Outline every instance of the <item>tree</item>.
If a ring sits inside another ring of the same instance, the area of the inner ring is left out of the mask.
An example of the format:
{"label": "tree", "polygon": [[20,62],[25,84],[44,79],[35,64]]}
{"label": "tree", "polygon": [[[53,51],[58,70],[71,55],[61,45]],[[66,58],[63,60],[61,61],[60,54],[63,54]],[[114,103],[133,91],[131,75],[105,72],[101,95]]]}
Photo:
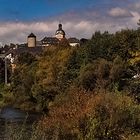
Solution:
{"label": "tree", "polygon": [[0,83],[3,83],[4,81],[5,70],[4,72],[5,65],[4,62],[1,58],[0,60]]}
{"label": "tree", "polygon": [[61,40],[58,47],[64,48],[62,47],[66,48],[64,47],[70,47],[68,40],[65,38],[61,39]]}
{"label": "tree", "polygon": [[140,129],[139,128],[140,123],[140,119],[138,114],[140,113],[139,105],[136,105],[133,100],[129,97],[121,95],[109,94],[105,94],[107,95],[100,94],[102,95],[97,95],[95,98],[96,102],[94,106],[93,113],[91,117],[89,118],[89,122],[86,128],[87,134],[85,137],[86,140],[95,139],[102,139],[106,140],[110,139],[114,140],[119,139],[126,138],[133,133],[134,136],[138,134],[139,134]]}
{"label": "tree", "polygon": [[36,60],[35,56],[30,53],[26,52],[25,52],[23,53],[22,53],[18,56],[17,63],[22,65],[25,64],[29,65],[35,61],[36,61]]}
{"label": "tree", "polygon": [[140,20],[139,18],[137,25],[140,26]]}

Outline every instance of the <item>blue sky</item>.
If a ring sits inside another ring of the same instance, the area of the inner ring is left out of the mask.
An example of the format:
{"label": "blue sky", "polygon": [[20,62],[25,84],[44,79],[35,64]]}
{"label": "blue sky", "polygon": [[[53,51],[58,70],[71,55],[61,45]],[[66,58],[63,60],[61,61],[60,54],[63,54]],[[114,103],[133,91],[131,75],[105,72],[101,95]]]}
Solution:
{"label": "blue sky", "polygon": [[17,20],[24,21],[39,20],[43,19],[41,20],[47,19],[53,16],[59,16],[59,14],[62,14],[66,12],[66,13],[73,10],[77,11],[80,10],[85,10],[89,8],[100,8],[98,9],[104,8],[108,8],[114,5],[116,6],[119,5],[124,5],[127,0],[86,0],[0,0],[0,20],[5,21],[9,20],[12,21]]}
{"label": "blue sky", "polygon": [[9,42],[18,43],[26,42],[26,38],[30,32],[34,32],[37,36],[39,40],[46,36],[54,36],[55,31],[59,22],[62,21],[63,27],[66,32],[67,37],[75,37],[80,38],[84,37],[89,39],[95,31],[99,30],[104,31],[109,30],[107,31],[114,32],[126,28],[137,28],[137,22],[140,17],[140,0],[0,0],[0,42],[5,43],[11,43]]}
{"label": "blue sky", "polygon": [[0,16],[1,20],[19,20],[26,21],[30,20],[46,19],[50,17],[58,15],[73,9],[74,10],[88,7],[92,4],[95,4],[95,6],[98,2],[96,0],[93,2],[91,2],[91,0],[54,0],[0,0]]}

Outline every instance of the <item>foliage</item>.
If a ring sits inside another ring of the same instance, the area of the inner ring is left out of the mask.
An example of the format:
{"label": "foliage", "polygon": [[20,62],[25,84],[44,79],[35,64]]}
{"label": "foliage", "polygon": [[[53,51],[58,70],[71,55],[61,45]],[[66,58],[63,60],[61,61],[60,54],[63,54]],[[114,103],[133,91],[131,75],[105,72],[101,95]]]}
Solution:
{"label": "foliage", "polygon": [[87,139],[116,139],[114,140],[119,139],[128,138],[126,137],[130,134],[137,135],[139,132],[140,118],[139,113],[140,115],[140,110],[139,106],[136,105],[130,97],[119,95],[113,95],[106,94],[108,95],[100,95],[103,97],[98,97],[97,95],[97,101],[92,115],[89,120],[87,137]]}
{"label": "foliage", "polygon": [[[140,131],[139,127],[140,123],[140,106],[135,103],[130,97],[123,95],[117,95],[113,93],[101,93],[97,95],[92,94],[92,92],[88,93],[84,93],[84,91],[77,90],[73,90],[73,92],[68,94],[68,97],[63,98],[60,102],[62,103],[57,103],[50,106],[50,111],[49,115],[44,118],[40,123],[38,127],[40,131],[41,129],[42,136],[45,136],[45,138],[54,139],[52,138],[60,139],[64,139],[68,137],[73,140],[76,139],[85,140],[98,139],[96,140],[103,139],[112,139],[112,140],[128,138],[129,135],[137,136],[138,135]],[[50,137],[53,136],[53,138]]]}
{"label": "foliage", "polygon": [[3,83],[4,81],[4,74],[5,72],[4,71],[5,65],[3,60],[1,58],[0,60],[0,83]]}
{"label": "foliage", "polygon": [[25,64],[29,65],[33,63],[36,59],[35,58],[31,53],[25,52],[26,53],[22,53],[18,56],[17,63],[23,65],[21,64]]}
{"label": "foliage", "polygon": [[[37,65],[36,61],[32,62],[32,64],[28,65],[30,64],[18,64],[12,75],[11,80],[12,81],[10,87],[9,86],[10,90],[9,90],[12,96],[13,93],[14,97],[13,98],[15,99],[14,102],[12,102],[10,103],[20,107],[22,106],[23,108],[24,104],[28,104],[28,102],[31,102],[32,106],[28,107],[29,108],[27,109],[32,108],[30,109],[35,108],[34,103],[35,102],[37,101],[33,98],[33,96],[31,91],[31,87],[34,83],[35,77],[36,66]],[[24,107],[23,109],[25,109]]]}
{"label": "foliage", "polygon": [[[133,76],[139,72],[139,66],[138,55],[133,55],[139,53],[139,47],[137,43],[137,38],[138,30],[127,30],[123,30],[114,34],[110,34],[107,32],[102,33],[100,32],[95,32],[90,40],[84,44],[80,47],[70,47],[67,42],[67,40],[62,40],[58,46],[52,46],[45,49],[41,56],[36,57],[29,53],[24,53],[19,56],[17,60],[18,64],[11,78],[11,90],[17,100],[18,104],[25,103],[30,102],[29,107],[32,103],[37,110],[47,110],[49,103],[54,101],[54,100],[57,95],[64,94],[73,86],[77,86],[85,89],[86,91],[91,90],[97,91],[101,89],[112,91],[121,91],[126,90],[135,96],[134,86],[138,90],[138,84],[133,85],[134,81]],[[127,88],[129,84],[130,88]],[[133,60],[136,58],[136,61]]]}
{"label": "foliage", "polygon": [[140,106],[139,108],[140,98],[139,94],[140,90],[139,85],[140,81],[139,77],[135,77],[140,74],[139,51],[140,53],[139,38],[139,30],[132,30],[126,29],[112,34],[105,32],[103,33],[99,32],[95,32],[90,40],[83,43],[81,47],[69,47],[67,40],[63,40],[58,46],[52,46],[44,49],[43,53],[38,57],[34,56],[31,54],[23,54],[18,57],[18,63],[14,72],[11,78],[11,86],[4,90],[2,96],[2,100],[6,103],[10,102],[16,106],[24,109],[28,109],[40,111],[44,111],[48,115],[43,119],[42,119],[33,133],[35,133],[33,139],[68,139],[72,140],[76,139],[85,140],[95,139],[99,140],[102,139],[106,140],[129,139],[132,137],[136,138],[139,132],[140,118]]}

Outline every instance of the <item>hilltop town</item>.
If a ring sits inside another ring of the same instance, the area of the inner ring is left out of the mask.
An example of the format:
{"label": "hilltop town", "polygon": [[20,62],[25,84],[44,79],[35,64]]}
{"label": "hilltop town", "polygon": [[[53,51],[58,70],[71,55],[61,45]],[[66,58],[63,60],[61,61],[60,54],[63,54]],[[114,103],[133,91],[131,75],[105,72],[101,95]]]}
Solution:
{"label": "hilltop town", "polygon": [[[53,37],[44,37],[39,44],[36,37],[32,32],[27,38],[27,42],[23,45],[9,49],[3,53],[5,60],[0,62],[0,106],[1,108],[9,105],[15,108],[26,111],[34,111],[47,114],[38,123],[36,129],[32,131],[32,135],[27,137],[37,136],[37,139],[48,139],[53,138],[65,140],[69,136],[69,140],[76,140],[80,138],[86,140],[97,139],[120,139],[124,138],[139,137],[140,129],[140,107],[139,109],[140,98],[140,27],[136,30],[125,29],[112,34],[106,31],[102,33],[100,31],[93,33],[92,37],[88,40],[84,40],[84,43],[76,39],[67,39],[61,24],[60,23]],[[22,136],[24,136],[24,131]]]}
{"label": "hilltop town", "polygon": [[140,0],[87,0],[40,0],[15,0],[11,1],[7,0],[0,1],[0,140],[140,140]]}
{"label": "hilltop town", "polygon": [[70,45],[71,46],[80,46],[80,42],[82,43],[88,40],[84,39],[82,39],[80,40],[74,37],[66,38],[66,34],[64,30],[62,28],[62,24],[59,24],[57,29],[53,37],[45,37],[39,41],[38,41],[36,36],[32,33],[27,37],[27,42],[23,44],[10,44],[10,46],[6,45],[4,47],[0,48],[0,58],[5,59],[5,58],[11,62],[12,69],[14,69],[16,65],[16,60],[17,56],[21,54],[26,52],[30,53],[34,55],[38,55],[47,47],[53,46],[57,46],[62,42],[64,42]]}

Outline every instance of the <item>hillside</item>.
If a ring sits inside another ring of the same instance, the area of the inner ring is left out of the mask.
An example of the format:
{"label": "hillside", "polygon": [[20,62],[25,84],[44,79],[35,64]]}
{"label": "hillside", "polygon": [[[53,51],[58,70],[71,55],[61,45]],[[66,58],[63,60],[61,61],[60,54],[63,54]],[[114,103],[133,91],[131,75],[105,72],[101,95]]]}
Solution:
{"label": "hillside", "polygon": [[1,100],[6,104],[11,104],[16,107],[26,110],[44,111],[47,115],[39,122],[38,127],[40,131],[36,131],[39,135],[35,139],[41,139],[44,135],[46,139],[54,139],[87,140],[95,139],[100,140],[102,139],[107,140],[132,139],[138,136],[140,132],[140,80],[139,74],[140,74],[140,44],[139,40],[140,36],[140,30],[131,30],[127,29],[115,33],[115,34],[95,32],[90,40],[86,43],[79,47],[71,47],[66,44],[46,48],[43,52],[41,56],[37,57],[33,56],[30,54],[23,54],[18,57],[18,63],[16,68],[11,77],[11,83],[10,87],[4,87],[1,93]]}

